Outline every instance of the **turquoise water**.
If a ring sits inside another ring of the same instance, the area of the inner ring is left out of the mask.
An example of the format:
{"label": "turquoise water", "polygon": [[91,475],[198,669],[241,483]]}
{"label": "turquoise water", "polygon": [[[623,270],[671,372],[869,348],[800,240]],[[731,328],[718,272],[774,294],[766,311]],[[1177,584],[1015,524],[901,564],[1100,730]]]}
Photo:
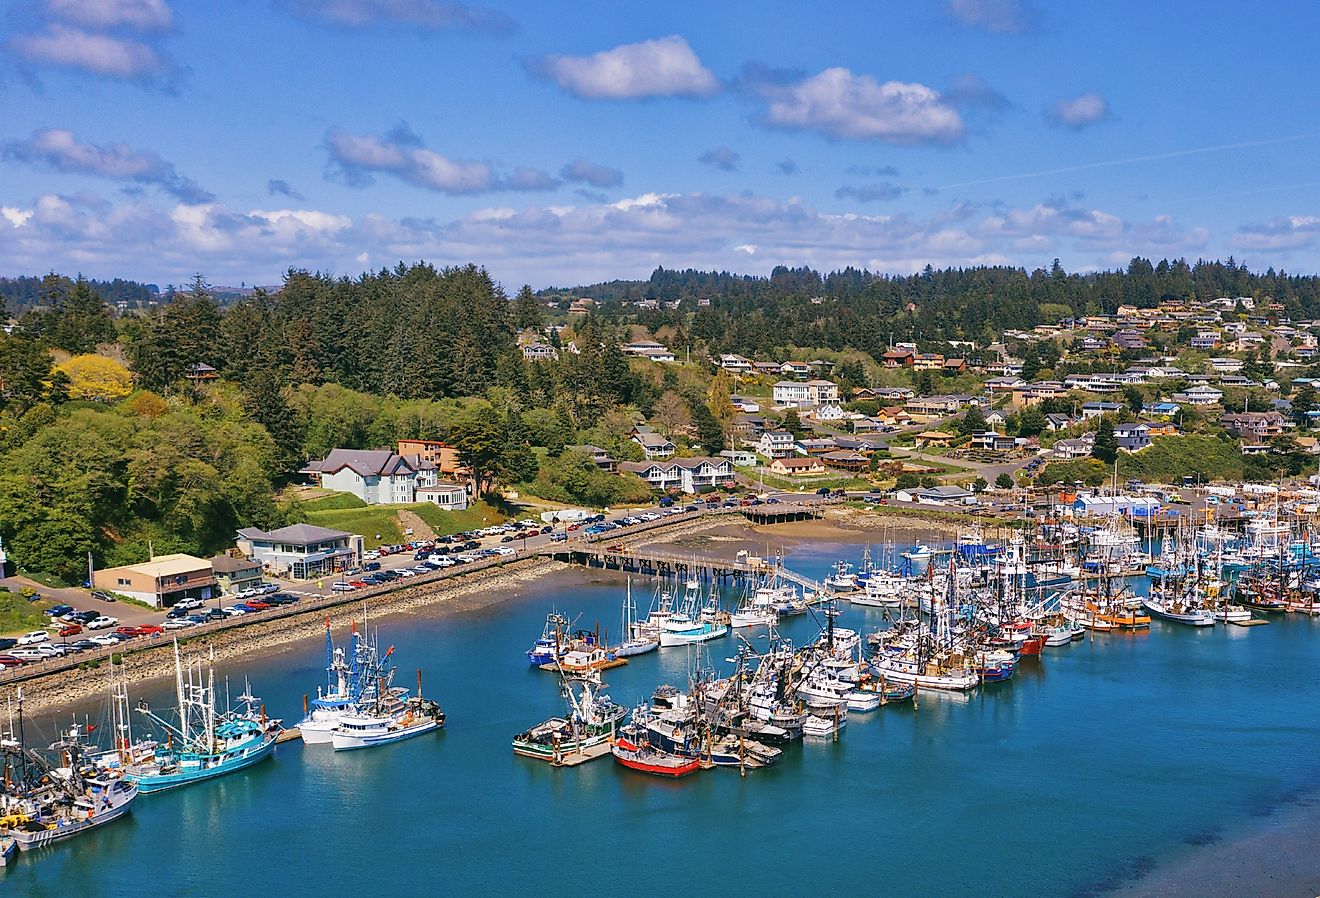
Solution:
{"label": "turquoise water", "polygon": [[[778,766],[740,778],[735,771],[713,770],[677,783],[643,777],[604,760],[567,771],[512,755],[512,734],[560,710],[555,676],[527,668],[523,655],[552,604],[615,630],[624,589],[622,578],[585,573],[572,584],[541,582],[503,605],[432,621],[409,617],[381,620],[382,644],[395,644],[405,683],[417,665],[450,717],[446,732],[380,750],[339,754],[294,743],[279,746],[274,760],[212,783],[140,798],[129,820],[33,856],[0,874],[9,895],[206,896],[272,890],[283,896],[611,893],[738,894],[753,890],[983,896],[1095,894],[1248,827],[1265,812],[1320,785],[1320,748],[1315,723],[1320,670],[1320,624],[1294,618],[1251,629],[1153,627],[1146,635],[1097,637],[1022,663],[1014,679],[961,700],[923,693],[918,711],[903,706],[852,717],[840,743],[791,746]],[[296,722],[303,698],[322,680],[322,645],[314,642],[246,668],[270,712]],[[679,648],[645,656],[607,674],[614,699],[631,706],[663,681],[684,683],[687,651]],[[837,557],[857,558],[858,546],[816,545],[791,557],[793,568],[820,577]],[[839,625],[871,630],[879,612],[848,607]],[[799,618],[785,629],[799,643],[815,633],[814,623]],[[710,647],[717,665],[733,648],[725,639]],[[651,586],[638,580],[633,592],[645,606]]]}

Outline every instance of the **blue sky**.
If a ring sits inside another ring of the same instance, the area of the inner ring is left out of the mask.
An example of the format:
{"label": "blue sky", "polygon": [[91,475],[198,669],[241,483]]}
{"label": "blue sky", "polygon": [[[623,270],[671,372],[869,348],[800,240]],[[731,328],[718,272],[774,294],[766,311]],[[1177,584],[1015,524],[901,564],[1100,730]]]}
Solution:
{"label": "blue sky", "polygon": [[75,272],[170,283],[200,271],[214,283],[276,283],[289,266],[352,274],[406,260],[483,264],[509,288],[646,276],[658,264],[764,273],[777,264],[909,272],[927,265],[1018,264],[1034,269],[1058,257],[1070,271],[1121,266],[1132,256],[1240,259],[1256,269],[1320,270],[1320,102],[1311,43],[1320,29],[1320,5],[1281,2],[1033,4],[1014,0],[799,3],[460,3],[441,0],[21,0],[6,5],[0,32],[0,274]]}

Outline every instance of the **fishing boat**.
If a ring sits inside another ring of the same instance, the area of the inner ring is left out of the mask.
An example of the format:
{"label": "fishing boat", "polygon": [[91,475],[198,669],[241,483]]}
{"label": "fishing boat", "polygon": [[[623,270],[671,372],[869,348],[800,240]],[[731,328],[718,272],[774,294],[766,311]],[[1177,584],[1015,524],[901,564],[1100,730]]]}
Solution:
{"label": "fishing boat", "polygon": [[640,730],[630,725],[622,730],[612,746],[611,751],[617,763],[627,768],[652,775],[675,778],[686,776],[696,772],[701,768],[701,759],[693,757],[686,757],[659,749],[650,744]]}
{"label": "fishing boat", "polygon": [[1161,588],[1159,584],[1152,584],[1150,595],[1143,599],[1143,606],[1150,614],[1167,621],[1189,626],[1213,626],[1216,618],[1210,609],[1201,605],[1185,594],[1181,594],[1172,589]]}
{"label": "fishing boat", "polygon": [[558,656],[565,641],[569,623],[562,615],[552,611],[548,615],[541,635],[526,653],[530,665],[537,667],[552,663]]}
{"label": "fishing boat", "polygon": [[191,661],[186,667],[186,677],[176,641],[174,646],[176,674],[177,725],[154,713],[144,700],[139,702],[137,710],[166,732],[166,741],[152,740],[137,745],[151,747],[146,753],[138,752],[121,767],[122,775],[144,794],[191,784],[244,769],[269,757],[281,730],[280,721],[267,718],[259,699],[247,687],[238,698],[239,705],[222,708],[217,705],[213,662]]}
{"label": "fishing boat", "polygon": [[631,577],[627,581],[627,590],[622,612],[622,627],[621,632],[626,637],[615,650],[616,657],[625,658],[645,654],[658,649],[660,642],[658,630],[647,627],[642,627],[636,619],[636,608],[631,591]]}
{"label": "fishing boat", "polygon": [[819,714],[815,713],[809,714],[803,724],[802,731],[804,739],[836,739],[847,725],[848,709],[846,702],[841,702],[827,712]]}
{"label": "fishing boat", "polygon": [[927,561],[933,556],[933,550],[928,546],[924,544],[918,544],[900,554],[902,557],[910,562],[922,562]]}
{"label": "fishing boat", "polygon": [[579,676],[564,677],[561,682],[561,693],[567,710],[564,717],[552,717],[513,738],[513,752],[521,756],[554,761],[571,752],[582,753],[585,749],[608,742],[613,738],[617,725],[627,714],[627,709],[613,702],[604,691],[604,685],[598,673],[593,672]]}
{"label": "fishing boat", "polygon": [[866,695],[875,696],[878,706],[910,700],[914,698],[916,689],[914,684],[909,682],[887,682],[882,678],[876,678],[867,673],[857,684],[849,699],[849,710],[860,710],[852,706],[853,696]]}
{"label": "fishing boat", "polygon": [[23,691],[18,689],[18,723],[0,743],[0,754],[4,759],[3,783],[0,787],[0,865],[6,865],[16,850],[28,851],[68,839],[128,815],[139,790],[133,782],[105,774],[89,762],[78,728],[49,748],[57,753],[59,764],[27,746],[23,716]]}
{"label": "fishing boat", "polygon": [[835,592],[851,592],[859,589],[858,576],[853,570],[853,566],[845,561],[839,561],[833,566],[832,573],[825,579],[824,584],[827,588]]}
{"label": "fishing boat", "polygon": [[659,638],[661,647],[671,647],[696,644],[725,636],[728,632],[728,626],[714,621],[701,619],[697,604],[700,599],[699,583],[694,580],[689,580],[682,605],[670,613],[661,624]]}
{"label": "fishing boat", "polygon": [[[394,668],[373,670],[379,684],[374,699],[342,717],[340,723],[331,733],[331,742],[335,751],[353,750],[387,745],[406,740],[442,728],[447,717],[437,702],[422,697],[422,671],[417,671],[417,694],[409,697],[408,690],[390,685]],[[383,666],[393,650],[392,646],[381,659]]]}
{"label": "fishing boat", "polygon": [[745,594],[739,605],[730,615],[729,626],[734,629],[773,625],[778,619],[778,612],[771,604],[769,598],[763,591],[758,589]]}
{"label": "fishing boat", "polygon": [[352,627],[350,649],[346,656],[345,648],[334,646],[328,617],[326,623],[327,682],[324,688],[318,686],[316,697],[309,702],[304,696],[304,718],[296,725],[302,741],[307,744],[330,744],[331,733],[345,714],[351,711],[362,696],[363,686],[359,674],[362,669],[360,653],[366,642],[360,646],[355,621]]}

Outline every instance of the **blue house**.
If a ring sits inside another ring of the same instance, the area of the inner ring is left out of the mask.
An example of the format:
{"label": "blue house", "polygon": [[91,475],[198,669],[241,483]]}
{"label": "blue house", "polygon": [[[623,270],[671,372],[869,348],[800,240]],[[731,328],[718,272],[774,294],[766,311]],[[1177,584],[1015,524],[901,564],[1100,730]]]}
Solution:
{"label": "blue house", "polygon": [[1181,411],[1180,407],[1177,403],[1165,401],[1148,403],[1143,408],[1143,414],[1147,415],[1154,418],[1171,418],[1177,415]]}

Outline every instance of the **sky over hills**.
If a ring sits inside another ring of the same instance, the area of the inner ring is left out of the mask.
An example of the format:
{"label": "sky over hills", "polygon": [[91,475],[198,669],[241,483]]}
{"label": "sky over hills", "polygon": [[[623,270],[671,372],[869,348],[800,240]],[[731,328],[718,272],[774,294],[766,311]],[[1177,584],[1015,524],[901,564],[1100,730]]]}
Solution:
{"label": "sky over hills", "polygon": [[647,275],[657,264],[765,273],[776,264],[911,272],[927,265],[1046,264],[1057,255],[1071,271],[1124,265],[1131,256],[1236,257],[1257,268],[1320,271],[1320,106],[1310,40],[1320,29],[1320,6],[1267,0],[1248,8],[1226,2],[1034,4],[1018,0],[934,0],[927,2],[564,4],[491,1],[490,7],[442,0],[248,0],[227,4],[159,0],[18,0],[5,6],[0,31],[0,273],[78,272],[180,283],[199,270],[218,283],[274,283],[289,265],[349,274],[401,260],[484,264],[507,286],[565,284]]}

